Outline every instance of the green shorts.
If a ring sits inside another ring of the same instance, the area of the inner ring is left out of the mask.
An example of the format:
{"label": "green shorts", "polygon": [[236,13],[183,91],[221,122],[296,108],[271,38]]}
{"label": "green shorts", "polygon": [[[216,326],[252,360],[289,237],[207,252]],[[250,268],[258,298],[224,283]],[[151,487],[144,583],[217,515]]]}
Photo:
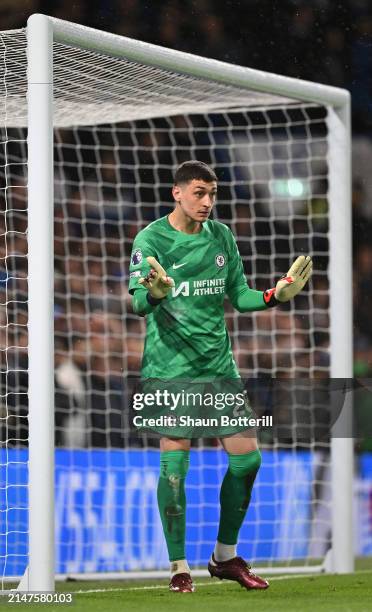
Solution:
{"label": "green shorts", "polygon": [[140,390],[134,394],[132,404],[132,422],[139,432],[150,432],[164,437],[184,439],[203,438],[219,438],[239,433],[255,427],[255,418],[242,381],[238,379],[196,380],[171,380],[149,379],[141,381]]}

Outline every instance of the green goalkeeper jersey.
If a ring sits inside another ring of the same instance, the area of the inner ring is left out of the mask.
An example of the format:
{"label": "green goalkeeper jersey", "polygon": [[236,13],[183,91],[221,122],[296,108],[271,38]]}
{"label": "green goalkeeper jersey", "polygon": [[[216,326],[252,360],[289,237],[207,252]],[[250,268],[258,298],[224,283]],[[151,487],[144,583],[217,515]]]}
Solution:
{"label": "green goalkeeper jersey", "polygon": [[[173,229],[166,216],[149,225],[136,236],[131,257],[129,290],[133,297],[135,313],[146,315],[147,328],[142,367],[142,378],[181,379],[238,378],[239,374],[234,359],[224,317],[224,301],[227,295],[235,308],[241,312],[267,309],[262,292],[250,289],[247,284],[240,255],[234,238],[229,228],[220,222],[209,220],[203,223],[200,233],[189,234]],[[164,300],[157,306],[151,306],[146,299],[147,290],[138,283],[139,278],[147,275],[150,267],[145,258],[149,256],[155,257],[174,281],[175,285]]]}

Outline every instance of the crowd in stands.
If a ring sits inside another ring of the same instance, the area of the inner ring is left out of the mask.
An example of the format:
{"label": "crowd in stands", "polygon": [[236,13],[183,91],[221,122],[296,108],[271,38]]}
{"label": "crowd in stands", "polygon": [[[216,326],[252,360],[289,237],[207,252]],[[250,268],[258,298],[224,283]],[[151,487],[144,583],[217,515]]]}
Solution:
{"label": "crowd in stands", "polygon": [[[353,95],[354,121],[353,158],[356,163],[353,179],[354,330],[355,376],[370,377],[372,372],[372,328],[370,321],[372,302],[372,181],[370,169],[372,162],[372,8],[367,0],[342,1],[262,0],[214,2],[210,0],[185,1],[95,0],[78,2],[42,0],[4,0],[0,7],[0,28],[5,29],[23,27],[28,14],[40,12],[120,34],[226,61],[348,88]],[[85,186],[60,163],[56,168],[55,252],[55,359],[57,444],[76,446],[119,446],[136,442],[123,406],[127,404],[131,392],[130,375],[139,373],[145,323],[132,314],[130,297],[127,291],[129,257],[134,236],[145,225],[157,216],[170,210],[170,200],[164,191],[164,206],[153,210],[153,196],[140,192],[142,208],[138,216],[136,181],[127,164],[121,170],[110,152],[101,150],[99,187],[89,180]],[[26,199],[25,178],[16,169],[17,188],[0,196],[0,322],[1,382],[7,398],[0,401],[1,437],[25,442],[27,435],[27,258],[25,203]],[[239,366],[245,375],[253,368],[265,375],[275,367],[278,373],[301,376],[310,370],[320,377],[327,371],[327,332],[309,333],[309,326],[327,330],[328,323],[328,296],[324,276],[315,274],[313,282],[317,297],[315,314],[311,321],[305,316],[292,317],[285,308],[270,316],[255,314],[255,324],[261,333],[253,337],[245,319],[242,326],[227,309],[227,326],[239,341],[234,345]],[[234,209],[235,218],[220,215],[231,227],[237,237],[240,250],[246,258],[248,276],[251,250],[247,236],[265,233],[247,212],[243,196]],[[296,345],[295,363],[289,351],[288,339]],[[272,354],[273,333],[280,352]],[[263,246],[262,260],[269,254]],[[10,215],[11,206],[18,211]]]}

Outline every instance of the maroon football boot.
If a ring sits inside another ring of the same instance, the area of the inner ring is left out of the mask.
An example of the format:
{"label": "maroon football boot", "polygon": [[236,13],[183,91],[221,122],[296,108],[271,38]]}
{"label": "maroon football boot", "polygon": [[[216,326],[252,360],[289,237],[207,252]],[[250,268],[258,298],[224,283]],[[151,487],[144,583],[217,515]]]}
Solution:
{"label": "maroon football boot", "polygon": [[180,593],[194,592],[195,588],[192,581],[191,577],[189,573],[178,573],[173,576],[170,581],[169,586],[169,590],[173,592],[182,592]]}
{"label": "maroon football boot", "polygon": [[216,577],[220,579],[224,579],[236,581],[243,587],[247,589],[266,589],[270,586],[268,581],[258,576],[251,571],[251,566],[240,557],[236,557],[224,562],[220,562],[216,561],[214,555],[212,555],[213,564],[209,561],[208,568],[211,577]]}

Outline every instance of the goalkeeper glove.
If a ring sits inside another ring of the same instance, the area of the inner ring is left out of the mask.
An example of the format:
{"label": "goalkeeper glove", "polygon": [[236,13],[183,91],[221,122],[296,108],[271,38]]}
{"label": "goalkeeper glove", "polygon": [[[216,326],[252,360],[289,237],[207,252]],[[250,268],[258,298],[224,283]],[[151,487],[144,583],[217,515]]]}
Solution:
{"label": "goalkeeper glove", "polygon": [[312,261],[310,256],[299,256],[292,265],[287,274],[278,281],[275,288],[264,291],[264,301],[269,306],[274,306],[278,302],[285,302],[291,299],[301,291],[311,276],[312,272]]}
{"label": "goalkeeper glove", "polygon": [[160,303],[161,300],[164,299],[170,290],[174,285],[173,279],[167,275],[164,269],[154,257],[149,256],[146,259],[151,267],[151,269],[147,276],[138,280],[138,283],[144,286],[149,291],[148,301],[152,304]]}

